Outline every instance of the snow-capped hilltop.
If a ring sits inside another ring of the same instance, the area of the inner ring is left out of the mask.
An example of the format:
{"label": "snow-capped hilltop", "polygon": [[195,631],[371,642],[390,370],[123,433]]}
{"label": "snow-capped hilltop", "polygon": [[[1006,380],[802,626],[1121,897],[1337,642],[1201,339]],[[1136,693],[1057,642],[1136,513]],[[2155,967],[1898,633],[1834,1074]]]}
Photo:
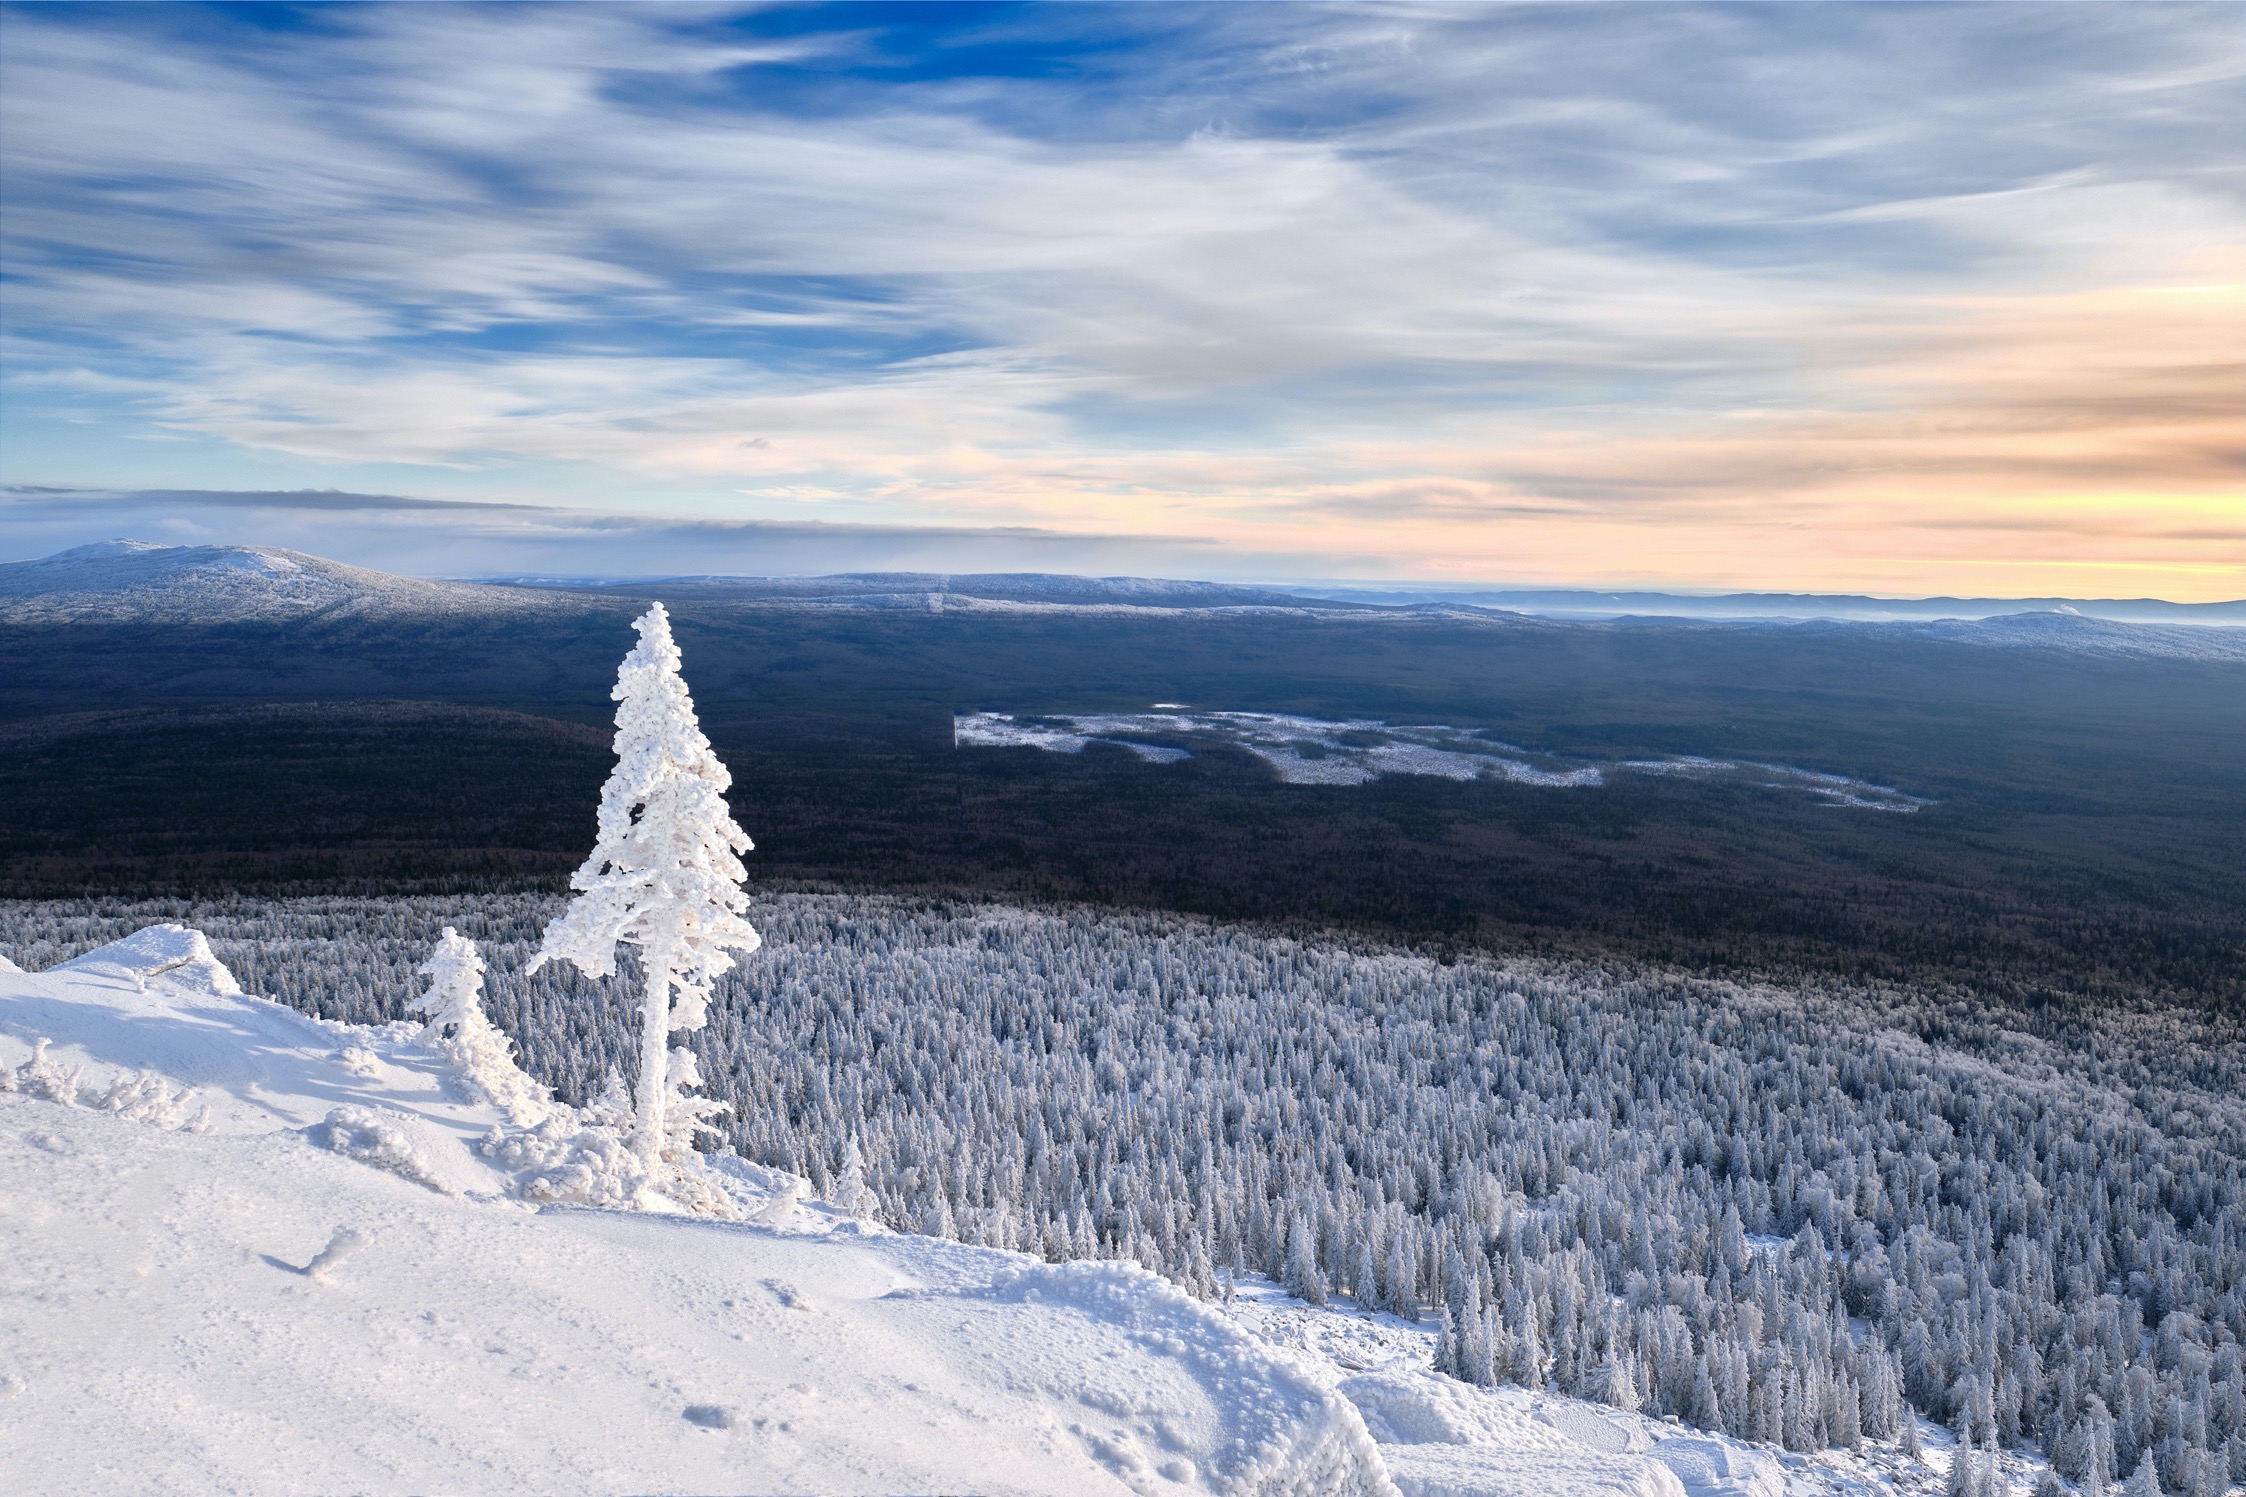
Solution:
{"label": "snow-capped hilltop", "polygon": [[172,546],[122,539],[70,549],[32,561],[0,564],[0,622],[23,624],[77,622],[217,622],[272,621],[338,615],[376,616],[506,612],[573,606],[562,595],[483,585],[425,581],[360,568],[286,549],[256,546]]}

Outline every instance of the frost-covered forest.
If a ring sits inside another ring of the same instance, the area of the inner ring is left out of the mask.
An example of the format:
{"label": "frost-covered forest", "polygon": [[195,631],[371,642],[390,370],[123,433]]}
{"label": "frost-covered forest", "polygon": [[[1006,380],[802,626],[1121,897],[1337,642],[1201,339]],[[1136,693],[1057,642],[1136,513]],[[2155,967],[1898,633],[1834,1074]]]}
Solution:
{"label": "frost-covered forest", "polygon": [[[740,1152],[832,1184],[852,1150],[892,1224],[1060,1257],[1132,1256],[1211,1297],[1237,1272],[1268,1274],[1309,1300],[1351,1300],[1442,1324],[1438,1358],[1465,1380],[1535,1382],[1797,1449],[1913,1434],[1909,1405],[1979,1441],[2038,1445],[2087,1492],[2135,1474],[2173,1492],[2212,1493],[2246,1474],[2246,1042],[2224,1021],[2177,1011],[1996,1009],[1967,995],[1831,985],[1784,990],[1617,968],[1473,959],[1447,965],[1393,949],[1307,942],[1178,919],[783,894],[758,904],[766,949],[722,980],[696,1048]],[[457,925],[489,958],[488,1007],[535,1075],[582,1101],[634,1056],[630,971],[599,988],[557,967],[522,975],[558,899],[500,894],[454,898],[13,903],[0,907],[0,950],[34,971],[161,918],[196,924],[248,988],[331,1018],[401,1018],[441,925]]]}

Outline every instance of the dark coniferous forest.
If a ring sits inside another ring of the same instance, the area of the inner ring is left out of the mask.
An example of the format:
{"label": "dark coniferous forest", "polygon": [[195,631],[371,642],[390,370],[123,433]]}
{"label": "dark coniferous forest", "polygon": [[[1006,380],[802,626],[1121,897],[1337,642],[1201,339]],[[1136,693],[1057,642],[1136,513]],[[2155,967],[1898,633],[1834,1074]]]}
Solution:
{"label": "dark coniferous forest", "polygon": [[[1724,970],[1964,983],[2008,1002],[2172,1000],[2246,1004],[2246,695],[2239,661],[2127,652],[2129,631],[2052,617],[2046,639],[1841,624],[1557,623],[1497,614],[1123,610],[1026,614],[957,607],[816,606],[793,590],[666,584],[700,717],[736,780],[735,813],[758,841],[751,874],[761,887],[891,892],[1167,910],[1475,949],[1645,960]],[[647,589],[613,589],[518,614],[186,624],[17,623],[0,626],[0,888],[8,896],[559,890],[590,844],[592,803],[610,762],[608,689]],[[1618,776],[1591,790],[1394,775],[1356,786],[1286,784],[1237,749],[1156,765],[1104,744],[1073,754],[954,745],[954,714],[1142,711],[1158,700],[1217,710],[1455,725],[1586,764],[1674,754],[1763,762],[1893,786],[1929,803],[1908,816],[1849,810],[1746,783]]]}

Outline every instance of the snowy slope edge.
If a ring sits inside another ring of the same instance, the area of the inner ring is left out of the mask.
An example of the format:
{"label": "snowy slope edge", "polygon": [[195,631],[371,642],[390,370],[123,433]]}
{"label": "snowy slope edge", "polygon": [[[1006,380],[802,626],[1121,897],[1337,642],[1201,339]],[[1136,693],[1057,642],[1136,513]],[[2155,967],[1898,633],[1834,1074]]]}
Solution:
{"label": "snowy slope edge", "polygon": [[[0,1200],[0,1238],[21,1270],[0,1319],[0,1452],[38,1490],[687,1490],[1396,1493],[1355,1407],[1217,1312],[1131,1264],[1043,1264],[1021,1255],[893,1234],[803,1198],[805,1182],[734,1159],[713,1170],[744,1221],[524,1205],[482,1141],[511,1129],[402,1024],[373,1029],[329,1023],[241,993],[195,931],[148,930],[44,974],[0,974]],[[201,1112],[105,1106],[121,1086],[200,1098]]]}

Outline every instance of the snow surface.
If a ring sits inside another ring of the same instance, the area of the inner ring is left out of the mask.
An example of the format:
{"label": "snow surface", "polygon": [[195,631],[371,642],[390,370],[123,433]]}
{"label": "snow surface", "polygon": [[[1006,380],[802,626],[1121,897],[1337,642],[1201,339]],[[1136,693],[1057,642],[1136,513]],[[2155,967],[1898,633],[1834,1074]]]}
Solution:
{"label": "snow surface", "polygon": [[1294,715],[1228,711],[1193,711],[1158,703],[1150,712],[1131,714],[1020,714],[977,712],[954,715],[955,747],[1030,747],[1074,754],[1097,742],[1122,747],[1154,763],[1190,758],[1190,744],[1221,744],[1245,750],[1268,763],[1282,781],[1295,784],[1358,785],[1392,773],[1467,781],[1490,779],[1550,788],[1601,787],[1617,774],[1740,779],[1769,788],[1806,793],[1830,805],[1908,813],[1934,802],[1902,791],[1842,776],[1762,763],[1677,755],[1657,759],[1596,762],[1539,754],[1491,739],[1477,730],[1441,725],[1394,725],[1378,720],[1329,721]]}
{"label": "snow surface", "polygon": [[239,991],[197,931],[162,925],[40,974],[0,973],[0,1248],[0,1488],[30,1492],[812,1492],[1396,1494],[1400,1497],[1771,1497],[1934,1490],[1938,1472],[1886,1449],[1792,1457],[1539,1392],[1470,1388],[1429,1371],[1432,1331],[1391,1317],[1309,1306],[1252,1283],[1228,1306],[1205,1305],[1131,1264],[1064,1263],[888,1231],[806,1198],[809,1182],[726,1156],[711,1161],[730,1221],[649,1197],[634,1211],[532,1205],[491,1140],[508,1130],[407,1022],[369,1029],[320,1021]]}
{"label": "snow surface", "polygon": [[358,568],[285,549],[253,546],[167,546],[128,539],[73,548],[38,560],[0,564],[0,622],[22,624],[77,622],[230,622],[327,616],[519,612],[579,608],[586,605],[565,595],[482,585],[424,581]]}

